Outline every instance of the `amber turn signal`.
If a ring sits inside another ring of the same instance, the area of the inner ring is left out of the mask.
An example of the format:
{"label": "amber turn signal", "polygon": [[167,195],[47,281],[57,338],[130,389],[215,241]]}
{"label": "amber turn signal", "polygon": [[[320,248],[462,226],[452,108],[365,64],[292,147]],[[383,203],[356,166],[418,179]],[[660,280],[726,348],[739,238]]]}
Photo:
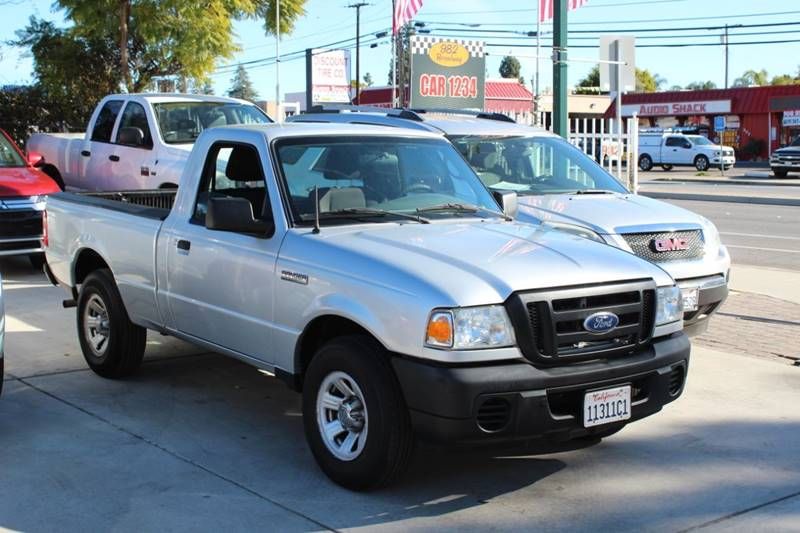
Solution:
{"label": "amber turn signal", "polygon": [[451,313],[447,312],[434,312],[430,317],[427,328],[426,345],[437,347],[451,347],[453,342],[453,321]]}

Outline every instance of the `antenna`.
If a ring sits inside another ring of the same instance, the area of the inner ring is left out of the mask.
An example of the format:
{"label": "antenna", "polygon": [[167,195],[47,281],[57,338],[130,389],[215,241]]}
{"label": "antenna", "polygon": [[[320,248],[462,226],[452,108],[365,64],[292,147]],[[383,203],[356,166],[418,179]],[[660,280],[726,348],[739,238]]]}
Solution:
{"label": "antenna", "polygon": [[314,210],[315,217],[314,222],[314,227],[312,233],[316,234],[320,233],[319,212],[319,202],[318,187],[319,186],[315,185],[314,190],[314,195],[315,199]]}

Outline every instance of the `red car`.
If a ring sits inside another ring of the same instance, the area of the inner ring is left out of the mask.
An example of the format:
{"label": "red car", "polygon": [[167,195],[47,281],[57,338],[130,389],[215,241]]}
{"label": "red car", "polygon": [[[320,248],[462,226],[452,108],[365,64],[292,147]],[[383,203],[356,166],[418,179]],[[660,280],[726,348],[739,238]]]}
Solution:
{"label": "red car", "polygon": [[46,195],[61,191],[55,181],[36,167],[42,160],[41,156],[32,152],[25,155],[6,132],[0,129],[0,256],[19,255],[28,255],[33,265],[39,269],[44,262],[43,233],[43,217]]}

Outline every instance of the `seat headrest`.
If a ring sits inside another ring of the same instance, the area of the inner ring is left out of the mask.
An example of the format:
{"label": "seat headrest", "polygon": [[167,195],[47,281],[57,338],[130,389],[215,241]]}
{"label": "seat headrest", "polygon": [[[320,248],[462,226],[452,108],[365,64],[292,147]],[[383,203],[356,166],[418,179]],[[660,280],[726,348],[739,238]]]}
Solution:
{"label": "seat headrest", "polygon": [[246,182],[260,180],[260,163],[258,154],[255,150],[241,147],[234,147],[231,152],[230,157],[226,166],[226,177],[233,181],[241,181]]}

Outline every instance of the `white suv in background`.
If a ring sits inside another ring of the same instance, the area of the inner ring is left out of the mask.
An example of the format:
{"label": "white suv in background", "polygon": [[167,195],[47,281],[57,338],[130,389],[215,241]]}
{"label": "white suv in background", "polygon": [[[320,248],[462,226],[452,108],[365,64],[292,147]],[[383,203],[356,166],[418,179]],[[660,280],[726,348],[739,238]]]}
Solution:
{"label": "white suv in background", "polygon": [[649,133],[641,132],[639,138],[639,149],[638,160],[639,168],[644,171],[648,171],[658,164],[665,170],[670,170],[675,166],[693,166],[699,171],[706,171],[712,166],[718,168],[722,165],[726,170],[735,164],[735,156],[733,148],[715,144],[703,135],[687,135],[679,133],[666,132]]}
{"label": "white suv in background", "polygon": [[518,124],[504,114],[388,109],[349,106],[317,108],[308,113],[289,117],[290,122],[321,122],[369,124],[427,130],[444,134],[459,150],[488,188],[494,191],[515,191],[519,197],[518,219],[523,222],[543,224],[625,250],[657,264],[674,278],[683,291],[685,331],[691,336],[706,331],[709,316],[717,310],[726,297],[730,258],[715,226],[702,216],[668,203],[633,194],[594,161],[561,137],[541,129]]}

